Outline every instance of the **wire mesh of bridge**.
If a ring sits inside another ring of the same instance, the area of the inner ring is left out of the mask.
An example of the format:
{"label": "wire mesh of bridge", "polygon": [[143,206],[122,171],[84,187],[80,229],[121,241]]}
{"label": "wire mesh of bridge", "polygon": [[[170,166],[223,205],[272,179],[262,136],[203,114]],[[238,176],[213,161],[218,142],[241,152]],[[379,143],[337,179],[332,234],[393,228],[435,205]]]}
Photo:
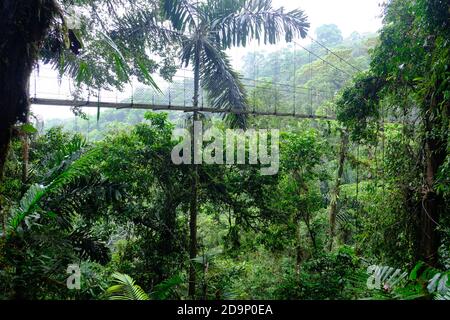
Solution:
{"label": "wire mesh of bridge", "polygon": [[[35,72],[32,77],[30,87],[31,103],[37,105],[108,108],[123,109],[127,108],[138,109],[182,111],[186,112],[199,111],[215,113],[245,113],[257,115],[283,116],[304,118],[325,119],[335,119],[334,103],[331,103],[337,92],[320,90],[308,85],[303,80],[303,85],[297,85],[297,76],[296,53],[303,50],[309,58],[309,83],[313,78],[312,62],[317,60],[345,77],[337,80],[343,84],[352,78],[353,72],[361,72],[360,68],[354,65],[313,38],[308,36],[311,42],[309,47],[293,40],[292,61],[292,66],[282,72],[290,73],[291,82],[282,82],[259,77],[258,72],[258,62],[256,56],[256,47],[254,47],[254,79],[242,78],[247,100],[247,110],[227,110],[211,108],[208,103],[208,93],[200,87],[198,110],[194,110],[193,104],[194,88],[194,81],[190,70],[180,70],[171,82],[157,80],[160,90],[134,82],[126,86],[121,90],[97,90],[92,88],[84,90],[77,90],[72,79],[68,77],[58,78],[56,74]],[[278,56],[275,61],[277,72],[281,73]],[[338,63],[327,60],[326,55],[337,58]],[[274,79],[280,78],[278,73]]]}
{"label": "wire mesh of bridge", "polygon": [[[160,90],[137,83],[125,85],[122,91],[118,90],[98,90],[92,89],[79,90],[72,79],[68,77],[57,78],[56,73],[42,72],[34,72],[30,82],[30,94],[32,104],[40,105],[107,108],[126,109],[124,108],[158,110],[168,110],[189,112],[193,111],[194,79],[189,76],[174,76],[172,82],[158,81]],[[272,81],[242,78],[248,103],[246,111],[228,110],[219,110],[209,107],[208,100],[208,94],[201,87],[199,93],[199,102],[198,111],[217,113],[245,113],[257,115],[286,116],[303,118],[334,119],[334,111],[331,104],[327,103],[333,99],[335,93],[317,90],[310,88]]]}

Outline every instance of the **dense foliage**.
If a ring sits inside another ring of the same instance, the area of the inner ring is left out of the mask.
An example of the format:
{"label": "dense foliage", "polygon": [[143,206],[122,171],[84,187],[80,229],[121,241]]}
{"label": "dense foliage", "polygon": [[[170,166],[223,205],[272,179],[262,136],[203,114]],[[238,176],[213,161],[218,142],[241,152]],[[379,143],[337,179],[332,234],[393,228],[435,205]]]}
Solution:
{"label": "dense foliage", "polygon": [[[32,122],[16,126],[0,187],[0,299],[89,299],[138,300],[161,299],[414,299],[450,299],[449,281],[450,265],[450,168],[449,145],[450,78],[449,61],[450,48],[449,3],[441,0],[391,0],[385,7],[383,27],[377,36],[353,34],[345,39],[334,24],[317,28],[317,41],[307,47],[318,54],[314,57],[293,45],[272,53],[254,52],[245,56],[242,79],[231,67],[223,50],[235,46],[243,46],[252,38],[274,44],[282,35],[289,41],[303,35],[307,25],[303,12],[298,9],[288,14],[272,9],[269,1],[204,1],[199,8],[188,1],[164,1],[154,7],[141,3],[108,26],[109,49],[117,42],[121,50],[106,51],[114,63],[96,64],[95,50],[82,56],[60,50],[57,65],[73,71],[76,77],[107,73],[104,68],[119,67],[119,75],[104,80],[103,85],[121,86],[120,69],[140,78],[139,71],[159,69],[170,79],[173,54],[179,52],[183,63],[198,69],[197,84],[214,93],[209,97],[217,108],[263,108],[271,98],[279,110],[295,107],[308,114],[337,116],[337,120],[322,121],[250,116],[239,123],[250,129],[280,128],[280,163],[278,175],[263,176],[258,165],[243,164],[215,165],[174,165],[170,154],[179,141],[172,135],[174,128],[192,128],[193,118],[179,114],[125,110],[106,112],[95,122],[77,118],[76,123],[55,120],[44,125]],[[159,36],[171,37],[170,51],[147,40],[149,30],[141,30],[129,39],[128,33],[145,19]],[[281,84],[312,88],[323,93],[313,100],[313,91],[296,95],[284,94]],[[215,126],[223,134],[231,122],[203,114],[203,127]],[[144,14],[157,8],[158,14],[171,20],[174,35]],[[79,267],[81,284],[77,291],[67,288],[71,266]],[[98,33],[86,36],[86,50],[98,48],[104,39]],[[164,61],[161,65],[142,55],[146,47],[161,53]],[[251,78],[258,84],[253,91],[243,92],[241,84]],[[222,87],[228,88],[223,95],[213,96]],[[286,24],[274,31],[269,24]],[[133,59],[142,57],[146,68]],[[107,0],[98,10],[109,8]],[[128,47],[134,49],[119,56]],[[254,19],[259,14],[267,20]]]}

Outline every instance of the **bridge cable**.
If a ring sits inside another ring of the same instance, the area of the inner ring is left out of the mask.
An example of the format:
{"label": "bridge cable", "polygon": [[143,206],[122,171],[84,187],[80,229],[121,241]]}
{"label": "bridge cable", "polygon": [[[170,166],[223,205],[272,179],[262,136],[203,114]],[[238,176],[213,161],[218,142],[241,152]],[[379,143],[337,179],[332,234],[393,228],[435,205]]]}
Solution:
{"label": "bridge cable", "polygon": [[349,76],[349,77],[353,77],[353,75],[349,73],[348,72],[341,69],[330,62],[324,59],[310,50],[303,46],[297,42],[294,41],[294,43],[296,43],[302,48],[308,52],[309,52],[309,54],[314,56],[324,62],[330,66],[343,73]]}
{"label": "bridge cable", "polygon": [[[292,84],[273,81],[272,80],[272,84],[276,84],[281,86],[288,87],[292,88],[293,86]],[[254,78],[251,78],[243,77],[240,79],[246,81],[250,82],[254,82],[255,80]],[[297,85],[297,88],[307,90],[311,89],[309,87]],[[331,91],[317,90],[315,91],[325,94],[329,94],[330,92]],[[256,82],[258,83],[262,82],[263,83],[267,83],[266,81],[262,80],[258,80],[256,79]],[[178,69],[181,71],[188,71],[190,72],[192,70],[182,69]]]}
{"label": "bridge cable", "polygon": [[308,38],[312,39],[310,40],[316,43],[323,48],[328,52],[336,57],[340,60],[359,72],[363,72],[363,70],[358,67],[355,66],[342,57],[337,54],[320,42],[308,35]]}

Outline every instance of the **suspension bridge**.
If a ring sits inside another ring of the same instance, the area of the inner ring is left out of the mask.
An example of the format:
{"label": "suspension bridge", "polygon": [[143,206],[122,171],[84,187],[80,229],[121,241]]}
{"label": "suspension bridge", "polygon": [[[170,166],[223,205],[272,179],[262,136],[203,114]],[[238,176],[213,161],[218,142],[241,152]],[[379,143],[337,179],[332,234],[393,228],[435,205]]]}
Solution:
{"label": "suspension bridge", "polygon": [[[176,77],[174,82],[169,84],[159,92],[153,88],[144,86],[138,87],[132,92],[127,94],[123,92],[116,93],[104,90],[88,93],[84,93],[83,97],[74,99],[65,93],[40,90],[41,86],[37,86],[31,96],[30,100],[33,105],[60,106],[66,106],[82,108],[89,107],[93,108],[134,109],[175,111],[190,112],[196,111],[208,113],[229,113],[262,116],[293,117],[298,118],[331,120],[336,119],[332,113],[322,114],[317,113],[317,106],[324,102],[333,98],[332,93],[321,92],[305,88],[295,88],[285,84],[271,82],[257,81],[253,85],[244,80],[244,86],[248,95],[249,104],[247,110],[219,109],[207,107],[207,94],[200,89],[199,107],[194,109],[192,101],[193,92],[193,79],[185,77]],[[37,76],[36,83],[42,82],[42,76]]]}
{"label": "suspension bridge", "polygon": [[[224,109],[212,108],[208,106],[208,93],[201,88],[199,94],[199,104],[197,108],[193,108],[194,82],[192,77],[185,74],[173,76],[172,82],[163,81],[159,90],[137,83],[133,84],[121,91],[96,90],[88,89],[81,91],[75,85],[72,78],[67,77],[59,78],[55,76],[44,75],[40,72],[34,72],[30,84],[30,100],[32,105],[42,105],[60,107],[93,108],[102,109],[106,108],[119,109],[139,109],[161,111],[168,111],[191,112],[196,111],[215,114],[245,114],[257,116],[289,117],[307,119],[332,120],[336,119],[334,110],[323,107],[325,103],[333,100],[336,92],[320,90],[310,87],[296,84],[295,65],[294,61],[293,81],[289,83],[260,79],[255,75],[254,79],[245,78],[241,79],[247,94],[248,106],[246,110]],[[351,77],[351,74],[320,56],[302,45],[294,43],[309,53],[310,61],[312,61],[312,57]],[[345,63],[349,63],[318,42],[328,53],[335,55]],[[54,90],[56,80],[58,84],[58,89]],[[295,60],[295,46],[293,60]],[[316,40],[311,38],[311,43]],[[64,84],[66,88],[60,88]]]}

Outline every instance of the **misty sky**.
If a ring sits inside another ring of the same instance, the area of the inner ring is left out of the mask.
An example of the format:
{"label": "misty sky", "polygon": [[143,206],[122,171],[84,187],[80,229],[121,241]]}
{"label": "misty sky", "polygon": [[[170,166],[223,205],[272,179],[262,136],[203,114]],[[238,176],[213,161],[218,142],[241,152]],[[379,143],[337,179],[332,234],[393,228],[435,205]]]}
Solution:
{"label": "misty sky", "polygon": [[[281,0],[273,0],[273,6],[276,8],[282,6],[288,10],[299,8],[304,10],[309,18],[311,25],[309,34],[315,38],[314,30],[318,27],[324,24],[336,24],[341,30],[344,37],[349,36],[352,32],[356,31],[360,33],[375,32],[381,27],[381,9],[379,5],[385,1],[381,0]],[[55,118],[68,118],[73,116],[68,107],[56,107],[36,106],[32,108],[33,112],[45,120]],[[232,57],[234,64],[238,69],[241,66],[242,58],[248,51],[252,52],[256,49],[253,44],[250,48],[234,49],[228,52]],[[45,86],[45,92],[64,92],[66,89],[58,87],[58,81],[41,80],[40,87]],[[277,48],[272,47],[260,48],[262,50],[273,50]],[[51,75],[51,73],[45,71],[40,74]]]}
{"label": "misty sky", "polygon": [[311,23],[311,31],[323,24],[336,24],[342,30],[344,37],[350,35],[353,31],[357,31],[361,33],[377,31],[381,26],[381,21],[380,17],[381,11],[379,4],[385,2],[381,0],[273,0],[274,7],[282,6],[288,9],[302,8],[308,16]]}

